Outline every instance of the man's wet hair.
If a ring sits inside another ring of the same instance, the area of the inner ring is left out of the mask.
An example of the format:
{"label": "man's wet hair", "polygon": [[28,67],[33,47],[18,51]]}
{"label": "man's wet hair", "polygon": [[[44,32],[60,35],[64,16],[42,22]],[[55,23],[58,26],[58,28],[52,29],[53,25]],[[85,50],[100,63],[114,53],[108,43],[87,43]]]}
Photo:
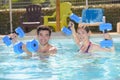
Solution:
{"label": "man's wet hair", "polygon": [[51,36],[51,29],[47,26],[43,25],[41,25],[37,27],[37,35],[39,35],[39,32],[44,30],[49,31],[49,36]]}

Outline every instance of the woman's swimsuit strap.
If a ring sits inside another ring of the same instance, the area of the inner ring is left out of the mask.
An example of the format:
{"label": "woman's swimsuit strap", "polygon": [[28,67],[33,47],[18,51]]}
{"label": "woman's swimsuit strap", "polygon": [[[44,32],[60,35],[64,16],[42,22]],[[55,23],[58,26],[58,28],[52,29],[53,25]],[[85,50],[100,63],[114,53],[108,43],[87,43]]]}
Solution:
{"label": "woman's swimsuit strap", "polygon": [[85,52],[86,53],[88,53],[89,49],[91,45],[91,42],[89,42],[89,44]]}

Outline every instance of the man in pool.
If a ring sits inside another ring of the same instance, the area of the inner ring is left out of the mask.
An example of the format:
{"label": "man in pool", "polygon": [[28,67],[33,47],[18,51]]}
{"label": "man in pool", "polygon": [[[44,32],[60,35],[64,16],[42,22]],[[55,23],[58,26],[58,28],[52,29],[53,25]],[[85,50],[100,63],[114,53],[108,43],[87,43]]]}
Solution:
{"label": "man in pool", "polygon": [[[92,53],[102,51],[106,52],[110,52],[114,51],[114,47],[108,48],[104,48],[100,47],[100,45],[92,43],[89,39],[90,34],[90,30],[88,26],[87,28],[87,25],[83,24],[79,24],[77,30],[78,31],[75,31],[74,24],[73,22],[69,23],[73,26],[70,27],[72,31],[72,34],[76,43],[80,48],[80,50],[79,51],[83,53]],[[105,39],[107,39],[112,40],[111,36],[107,33],[105,33],[103,34]]]}
{"label": "man in pool", "polygon": [[[22,49],[29,55],[26,57],[32,57],[33,56],[33,57],[37,56],[41,58],[45,58],[51,56],[49,55],[54,55],[57,51],[56,47],[53,46],[48,43],[49,40],[51,35],[51,31],[49,27],[43,25],[39,25],[41,26],[38,26],[37,31],[37,38],[40,44],[39,45],[39,49],[37,50],[37,54],[35,55],[32,55],[32,53],[28,51],[25,44],[22,46]],[[11,36],[13,39],[11,40],[17,40],[13,38],[16,38],[17,35],[16,34],[12,34]]]}

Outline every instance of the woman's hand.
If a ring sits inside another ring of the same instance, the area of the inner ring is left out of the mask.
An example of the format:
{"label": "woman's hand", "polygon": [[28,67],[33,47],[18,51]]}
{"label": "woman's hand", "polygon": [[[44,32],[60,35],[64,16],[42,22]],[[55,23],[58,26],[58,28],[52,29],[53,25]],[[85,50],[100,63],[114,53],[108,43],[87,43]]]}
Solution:
{"label": "woman's hand", "polygon": [[68,25],[68,26],[70,29],[74,28],[74,24],[71,20]]}
{"label": "woman's hand", "polygon": [[103,35],[105,39],[111,40],[112,38],[108,33],[104,33]]}
{"label": "woman's hand", "polygon": [[83,29],[88,26],[88,24],[80,23],[78,25],[79,28],[83,28]]}

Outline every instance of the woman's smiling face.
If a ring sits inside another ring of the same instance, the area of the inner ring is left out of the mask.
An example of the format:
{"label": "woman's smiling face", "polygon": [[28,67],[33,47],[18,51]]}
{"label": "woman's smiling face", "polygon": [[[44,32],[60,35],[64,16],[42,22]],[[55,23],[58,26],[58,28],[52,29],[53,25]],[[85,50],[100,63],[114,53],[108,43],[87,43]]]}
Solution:
{"label": "woman's smiling face", "polygon": [[81,40],[88,39],[89,39],[89,35],[85,29],[83,28],[78,28],[77,31],[78,36]]}

